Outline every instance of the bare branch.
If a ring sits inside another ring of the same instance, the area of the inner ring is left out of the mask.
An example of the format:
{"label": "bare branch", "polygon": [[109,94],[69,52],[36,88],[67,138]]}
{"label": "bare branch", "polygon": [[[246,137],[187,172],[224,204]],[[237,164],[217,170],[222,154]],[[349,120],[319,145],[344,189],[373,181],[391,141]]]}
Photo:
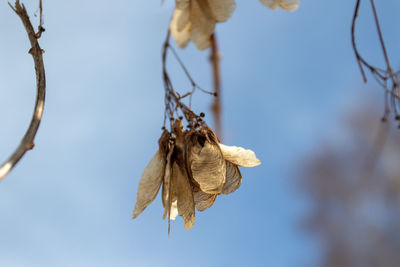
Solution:
{"label": "bare branch", "polygon": [[[204,116],[203,112],[199,116],[191,110],[191,98],[197,89],[207,94],[216,95],[212,92],[210,92],[203,89],[196,83],[189,73],[189,72],[182,61],[179,57],[175,50],[171,47],[169,42],[170,38],[170,32],[169,29],[163,46],[162,55],[162,68],[163,78],[165,93],[165,108],[164,123],[163,127],[165,127],[166,120],[169,119],[171,123],[174,121],[174,116],[179,110],[183,114],[188,123],[189,127],[194,127],[201,124],[206,125],[202,118]],[[177,60],[182,69],[189,80],[192,86],[192,90],[180,96],[180,94],[174,90],[173,86],[168,73],[166,64],[167,62],[167,56],[169,49]],[[189,96],[189,105],[184,104],[181,100]]]}
{"label": "bare branch", "polygon": [[214,93],[215,96],[213,104],[210,106],[214,116],[215,131],[218,136],[221,140],[223,136],[222,132],[221,103],[221,90],[220,67],[220,56],[216,37],[214,33],[211,37],[211,52],[210,59],[212,66]]}
{"label": "bare branch", "polygon": [[[35,67],[36,75],[37,93],[35,106],[32,119],[28,128],[20,144],[14,152],[0,167],[0,181],[11,171],[28,150],[32,149],[34,146],[34,139],[40,124],[43,112],[45,100],[45,89],[46,85],[45,76],[45,72],[43,60],[43,54],[44,52],[39,45],[37,39],[40,38],[41,34],[45,29],[40,24],[38,33],[35,33],[26,10],[25,6],[20,4],[19,0],[16,0],[15,6],[9,5],[20,18],[25,28],[32,47],[29,51],[33,58]],[[42,22],[42,6],[40,0],[40,10],[41,24]]]}
{"label": "bare branch", "polygon": [[[400,105],[399,88],[398,74],[394,72],[391,66],[388,54],[386,48],[376,9],[374,0],[370,0],[370,2],[373,13],[379,39],[383,55],[385,60],[386,66],[385,70],[374,66],[368,63],[360,54],[357,48],[355,36],[355,30],[360,6],[361,0],[357,0],[352,21],[351,32],[352,44],[353,48],[364,82],[367,82],[366,74],[363,68],[364,67],[368,68],[373,76],[385,91],[385,109],[382,121],[386,121],[389,115],[390,111],[393,111],[396,120],[400,120],[400,116],[398,112],[398,105]],[[387,99],[390,95],[390,101]]]}

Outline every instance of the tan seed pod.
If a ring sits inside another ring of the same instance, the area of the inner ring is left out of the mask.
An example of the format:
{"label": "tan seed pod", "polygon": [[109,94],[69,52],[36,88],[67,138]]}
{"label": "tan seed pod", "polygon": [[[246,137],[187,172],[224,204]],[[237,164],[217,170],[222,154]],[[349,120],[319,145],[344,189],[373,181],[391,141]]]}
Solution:
{"label": "tan seed pod", "polygon": [[191,37],[190,37],[193,42],[199,50],[203,50],[209,47],[211,42],[210,43],[210,38],[214,31],[216,25],[216,21],[212,14],[207,1],[192,1],[191,4]]}
{"label": "tan seed pod", "polygon": [[164,174],[165,168],[165,160],[158,150],[144,170],[138,186],[137,199],[134,210],[132,218],[134,219],[143,212],[143,211],[155,198],[158,192],[162,182]]}
{"label": "tan seed pod", "polygon": [[257,158],[255,154],[252,150],[241,148],[243,147],[232,146],[228,146],[220,143],[219,146],[225,159],[236,165],[244,167],[253,167],[258,165],[262,163],[257,159]]}
{"label": "tan seed pod", "polygon": [[187,8],[190,4],[190,2],[193,0],[176,0],[176,8],[179,9],[183,9]]}
{"label": "tan seed pod", "polygon": [[201,149],[199,153],[192,153],[191,158],[191,170],[194,181],[198,184],[200,189],[204,192],[209,194],[213,194],[220,193],[225,182],[226,172],[226,164],[221,152],[218,146],[206,141]]}
{"label": "tan seed pod", "polygon": [[167,217],[169,221],[170,219],[171,207],[172,203],[174,200],[172,197],[172,172],[173,160],[172,156],[174,148],[174,145],[172,144],[168,152],[166,162],[165,172],[163,181],[162,198],[164,209],[163,220]]}
{"label": "tan seed pod", "polygon": [[183,18],[190,13],[183,10],[175,9],[170,25],[170,29],[171,33],[174,38],[177,45],[181,48],[185,48],[189,42],[191,37],[191,33],[192,25],[190,21],[185,25],[183,27]]}
{"label": "tan seed pod", "polygon": [[236,7],[236,5],[235,0],[208,0],[209,5],[214,18],[215,18],[217,22],[224,22],[231,17]]}
{"label": "tan seed pod", "polygon": [[186,171],[179,167],[177,163],[174,163],[172,172],[173,174],[172,178],[173,182],[174,190],[174,194],[176,195],[177,203],[178,215],[182,216],[184,220],[184,226],[188,231],[194,224],[195,218],[194,203],[192,191],[188,178],[186,174]]}
{"label": "tan seed pod", "polygon": [[299,0],[260,0],[261,3],[265,6],[274,10],[278,9],[278,7],[280,7],[285,10],[288,11],[292,11],[296,10],[299,6]]}
{"label": "tan seed pod", "polygon": [[222,194],[229,194],[233,192],[239,188],[241,184],[242,178],[239,168],[234,164],[228,161],[226,161],[226,181],[224,185],[222,190]]}
{"label": "tan seed pod", "polygon": [[217,194],[209,194],[205,193],[199,189],[195,191],[193,191],[193,195],[196,209],[199,211],[203,211],[207,209],[213,205],[217,197]]}

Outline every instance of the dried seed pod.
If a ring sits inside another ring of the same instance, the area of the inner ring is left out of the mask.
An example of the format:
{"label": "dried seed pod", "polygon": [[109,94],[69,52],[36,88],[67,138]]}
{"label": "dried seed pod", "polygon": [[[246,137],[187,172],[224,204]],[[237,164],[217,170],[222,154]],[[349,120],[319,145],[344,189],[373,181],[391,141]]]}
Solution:
{"label": "dried seed pod", "polygon": [[227,195],[225,194],[229,194],[233,192],[239,188],[241,184],[242,178],[239,168],[234,164],[228,161],[226,161],[226,181],[224,185],[221,193]]}
{"label": "dried seed pod", "polygon": [[195,206],[198,211],[203,211],[207,209],[213,205],[217,197],[217,194],[209,194],[205,193],[198,188],[195,191],[194,189],[193,194]]}
{"label": "dried seed pod", "polygon": [[159,140],[159,149],[144,170],[138,186],[137,199],[133,213],[132,218],[134,219],[143,212],[143,211],[155,198],[160,188],[165,173],[166,159],[166,153],[170,135],[168,131],[164,130]]}
{"label": "dried seed pod", "polygon": [[255,154],[252,150],[241,148],[243,147],[229,146],[220,143],[219,146],[225,159],[236,165],[244,167],[253,167],[258,165],[262,163],[257,159],[257,158]]}
{"label": "dried seed pod", "polygon": [[218,1],[212,0],[208,0],[208,2],[210,6],[211,12],[218,23],[219,22],[223,22],[230,18],[236,7],[236,5],[235,0],[216,0]]}
{"label": "dried seed pod", "polygon": [[169,221],[170,220],[171,208],[172,202],[176,199],[173,199],[172,192],[172,172],[173,160],[172,156],[174,149],[174,144],[171,144],[170,148],[169,148],[166,160],[165,174],[164,175],[163,181],[162,196],[162,200],[164,208],[163,220],[167,216]]}
{"label": "dried seed pod", "polygon": [[194,203],[192,189],[185,171],[175,162],[173,165],[172,174],[172,178],[174,189],[174,195],[176,195],[177,203],[178,215],[184,219],[184,226],[188,231],[194,224],[195,218]]}
{"label": "dried seed pod", "polygon": [[187,136],[185,140],[186,144],[186,165],[189,171],[189,176],[195,185],[199,187],[201,191],[210,194],[217,194],[221,192],[224,182],[225,184],[226,168],[225,161],[219,147],[213,138],[208,138],[208,134],[207,131],[201,132],[191,131]]}
{"label": "dried seed pod", "polygon": [[265,6],[274,10],[278,9],[278,7],[280,7],[285,10],[289,11],[293,11],[297,9],[299,5],[299,0],[260,0],[261,3]]}
{"label": "dried seed pod", "polygon": [[162,182],[164,176],[165,168],[165,159],[159,149],[153,157],[149,163],[145,168],[139,183],[137,195],[137,199],[134,210],[132,218],[136,218],[155,198],[158,192]]}

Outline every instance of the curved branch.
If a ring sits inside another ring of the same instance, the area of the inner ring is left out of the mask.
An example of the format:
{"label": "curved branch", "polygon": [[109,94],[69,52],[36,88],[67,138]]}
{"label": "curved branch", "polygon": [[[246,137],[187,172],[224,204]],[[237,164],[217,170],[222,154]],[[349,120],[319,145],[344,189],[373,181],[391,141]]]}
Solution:
{"label": "curved branch", "polygon": [[46,85],[44,64],[42,55],[44,51],[40,47],[37,40],[44,30],[41,24],[39,27],[39,36],[34,30],[24,5],[19,3],[19,0],[16,0],[14,8],[9,2],[10,6],[20,18],[25,28],[32,47],[29,51],[33,58],[35,67],[37,89],[36,102],[32,118],[29,126],[24,136],[19,145],[12,155],[0,166],[0,181],[11,171],[28,150],[32,149],[34,146],[34,139],[40,124],[43,112],[45,100],[45,89]]}

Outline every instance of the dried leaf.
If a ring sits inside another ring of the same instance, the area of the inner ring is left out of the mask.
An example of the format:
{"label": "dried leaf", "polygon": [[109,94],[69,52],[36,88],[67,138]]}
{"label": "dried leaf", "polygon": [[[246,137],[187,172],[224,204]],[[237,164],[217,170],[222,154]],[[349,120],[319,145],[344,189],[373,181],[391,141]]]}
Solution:
{"label": "dried leaf", "polygon": [[194,200],[196,209],[199,211],[203,211],[207,209],[213,205],[217,197],[217,194],[209,194],[205,193],[199,189],[199,190],[193,192]]}
{"label": "dried leaf", "polygon": [[224,185],[222,190],[222,194],[229,194],[233,192],[239,188],[241,184],[242,178],[239,168],[234,164],[228,161],[226,161],[226,181]]}
{"label": "dried leaf", "polygon": [[177,203],[178,215],[182,216],[184,220],[184,226],[188,231],[194,224],[195,218],[194,203],[192,191],[188,178],[185,171],[180,167],[179,167],[177,163],[173,163],[173,178],[174,192],[177,199]]}
{"label": "dried leaf", "polygon": [[137,195],[137,199],[134,210],[132,218],[135,219],[155,198],[158,192],[161,185],[164,174],[165,168],[165,159],[158,150],[149,163],[145,168],[139,183]]}
{"label": "dried leaf", "polygon": [[210,7],[212,13],[217,22],[223,22],[230,18],[234,11],[236,7],[235,0],[208,0]]}
{"label": "dried leaf", "polygon": [[229,146],[220,143],[219,146],[225,159],[236,165],[238,165],[244,167],[253,167],[258,165],[262,163],[257,159],[257,158],[255,154],[252,150],[241,148],[243,147]]}

